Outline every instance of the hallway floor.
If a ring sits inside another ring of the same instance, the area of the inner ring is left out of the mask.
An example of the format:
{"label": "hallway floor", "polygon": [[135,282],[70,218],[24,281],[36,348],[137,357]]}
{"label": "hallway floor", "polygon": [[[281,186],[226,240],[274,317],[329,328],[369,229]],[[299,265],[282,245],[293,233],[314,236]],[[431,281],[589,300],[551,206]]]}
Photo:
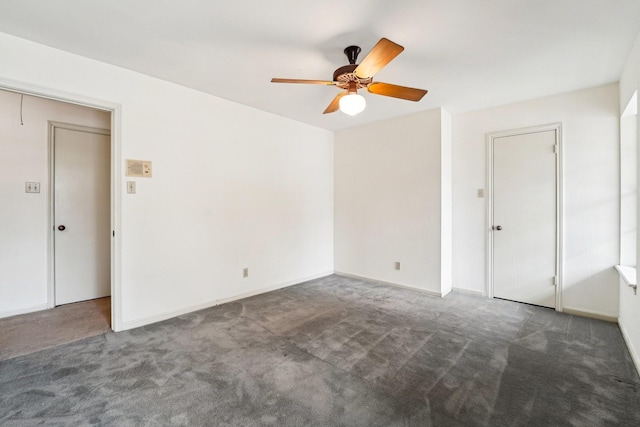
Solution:
{"label": "hallway floor", "polygon": [[23,355],[105,333],[111,330],[111,297],[97,299],[59,306],[53,309],[46,310],[0,319],[0,361]]}

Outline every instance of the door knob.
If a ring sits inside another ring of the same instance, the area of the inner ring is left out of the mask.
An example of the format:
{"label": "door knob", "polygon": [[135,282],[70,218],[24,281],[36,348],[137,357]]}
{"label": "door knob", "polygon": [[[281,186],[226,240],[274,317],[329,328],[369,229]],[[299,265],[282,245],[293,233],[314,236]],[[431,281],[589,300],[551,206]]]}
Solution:
{"label": "door knob", "polygon": [[63,225],[59,225],[58,228],[58,230],[63,231],[67,228]]}
{"label": "door knob", "polygon": [[496,225],[498,226],[493,226],[493,229],[498,231],[502,230],[502,226],[500,225]]}

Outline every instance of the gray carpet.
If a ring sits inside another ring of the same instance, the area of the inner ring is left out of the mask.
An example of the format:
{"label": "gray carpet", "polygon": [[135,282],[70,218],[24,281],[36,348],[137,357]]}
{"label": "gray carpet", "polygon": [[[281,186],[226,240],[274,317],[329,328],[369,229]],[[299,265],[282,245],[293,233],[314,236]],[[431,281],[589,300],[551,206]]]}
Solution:
{"label": "gray carpet", "polygon": [[0,425],[102,425],[125,426],[156,425],[255,426],[551,426],[640,425],[640,382],[616,324],[557,313],[548,309],[454,292],[442,299],[406,290],[335,276],[329,277],[223,305],[130,331],[107,334],[0,362]]}

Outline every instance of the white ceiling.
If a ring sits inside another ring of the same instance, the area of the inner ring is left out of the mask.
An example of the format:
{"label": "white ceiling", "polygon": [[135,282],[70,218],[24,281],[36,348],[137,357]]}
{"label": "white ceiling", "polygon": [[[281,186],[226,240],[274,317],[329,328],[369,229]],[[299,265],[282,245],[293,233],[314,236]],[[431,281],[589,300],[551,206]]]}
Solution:
{"label": "white ceiling", "polygon": [[[335,130],[438,107],[458,113],[617,81],[640,26],[640,0],[327,0],[314,2],[301,0],[111,0],[107,1],[71,0],[0,0],[0,31],[194,88],[217,96],[326,129]],[[406,50],[375,76],[373,80],[426,89],[430,92],[418,103],[364,93],[368,109],[354,118],[339,112],[326,115],[321,113],[338,92],[336,87],[269,83],[272,77],[331,80],[333,71],[348,62],[342,51],[351,43],[362,47],[361,59],[382,36],[404,46]]]}

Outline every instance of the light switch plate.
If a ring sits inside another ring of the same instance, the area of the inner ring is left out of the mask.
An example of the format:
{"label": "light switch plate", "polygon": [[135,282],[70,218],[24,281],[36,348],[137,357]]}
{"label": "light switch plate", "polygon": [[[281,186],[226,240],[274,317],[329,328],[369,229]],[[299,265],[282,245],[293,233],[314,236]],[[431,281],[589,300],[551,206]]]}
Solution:
{"label": "light switch plate", "polygon": [[40,183],[38,182],[25,182],[25,193],[40,193]]}
{"label": "light switch plate", "polygon": [[127,193],[130,194],[136,194],[136,182],[134,181],[127,181]]}

